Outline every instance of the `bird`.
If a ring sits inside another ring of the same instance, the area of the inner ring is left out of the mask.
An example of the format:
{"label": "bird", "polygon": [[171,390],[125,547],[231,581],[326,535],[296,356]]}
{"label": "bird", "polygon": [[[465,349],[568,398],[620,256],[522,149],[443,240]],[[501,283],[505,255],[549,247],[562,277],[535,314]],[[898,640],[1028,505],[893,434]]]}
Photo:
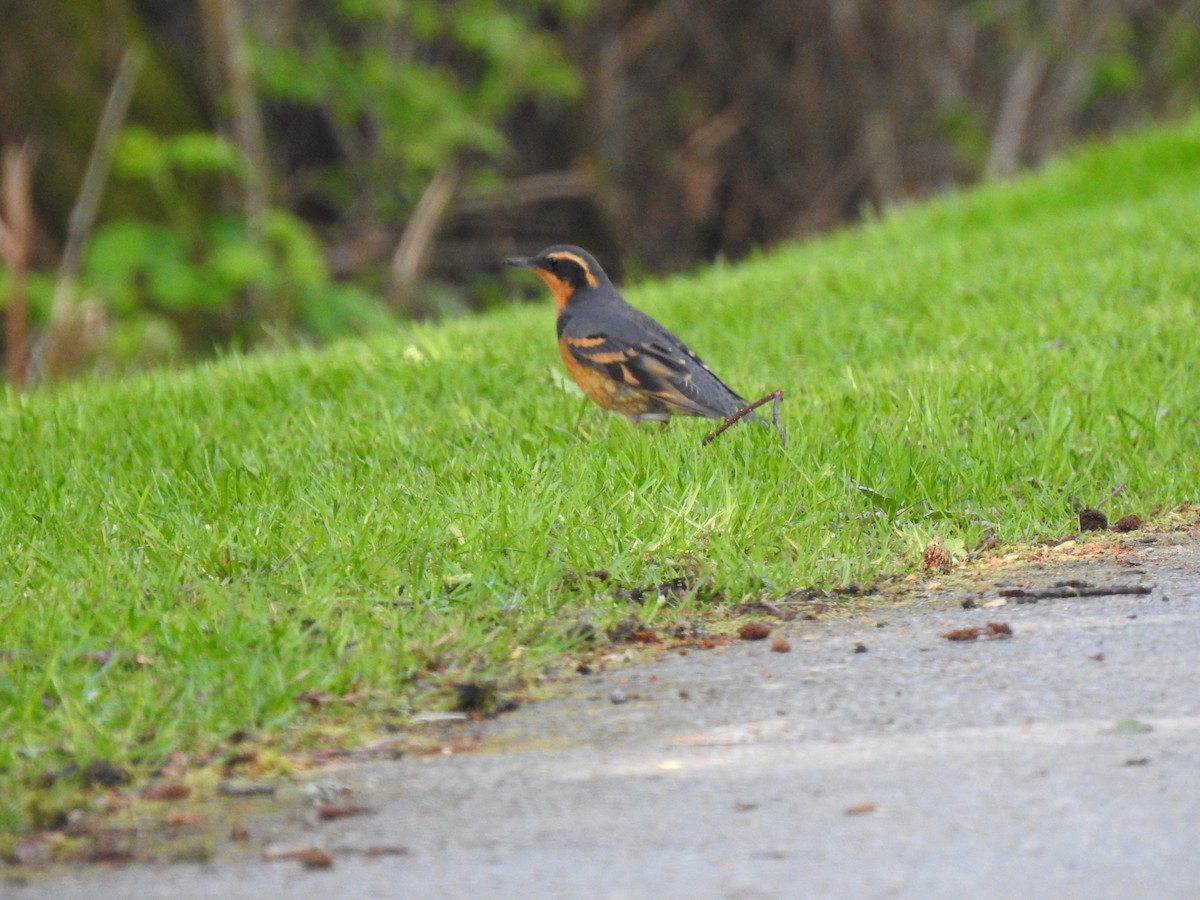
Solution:
{"label": "bird", "polygon": [[673,414],[726,420],[745,410],[746,401],[726,384],[686,344],[649,315],[629,304],[619,293],[594,257],[578,246],[558,244],[533,256],[504,259],[504,265],[534,270],[548,286],[555,300],[559,351],[569,374],[587,397],[602,408],[624,415],[635,424],[648,421],[669,422]]}

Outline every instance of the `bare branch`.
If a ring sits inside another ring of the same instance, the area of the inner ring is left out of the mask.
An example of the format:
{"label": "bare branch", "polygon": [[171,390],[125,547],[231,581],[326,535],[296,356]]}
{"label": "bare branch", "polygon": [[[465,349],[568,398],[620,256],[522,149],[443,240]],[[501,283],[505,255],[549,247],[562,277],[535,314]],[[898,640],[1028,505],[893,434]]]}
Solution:
{"label": "bare branch", "polygon": [[1033,111],[1034,96],[1043,79],[1048,61],[1040,49],[1034,44],[1024,52],[1008,77],[1003,100],[994,131],[989,152],[983,172],[985,178],[1000,178],[1010,176],[1016,171]]}
{"label": "bare branch", "polygon": [[248,49],[247,30],[241,0],[204,0],[203,5],[210,39],[219,58],[213,61],[222,68],[232,107],[232,130],[234,142],[246,164],[244,210],[250,232],[257,237],[261,230],[263,218],[268,208],[269,186],[266,141],[260,106],[254,83],[253,68]]}
{"label": "bare branch", "polygon": [[436,173],[425,189],[400,239],[392,260],[392,271],[395,282],[401,286],[413,283],[421,277],[427,267],[436,234],[457,189],[458,175],[454,168],[445,168]]}
{"label": "bare branch", "polygon": [[139,49],[131,48],[123,55],[103,110],[83,180],[68,222],[68,232],[51,306],[49,325],[40,352],[40,368],[45,377],[52,378],[60,374],[72,359],[80,356],[80,346],[71,346],[77,336],[76,294],[85,248],[91,233],[110,169],[115,146],[131,102],[135,83],[143,63],[144,53]]}
{"label": "bare branch", "polygon": [[9,289],[5,313],[6,372],[9,384],[17,388],[25,384],[28,372],[28,301],[26,289],[26,277],[33,248],[35,231],[32,192],[33,153],[27,145],[20,147],[6,147],[3,156],[3,170],[0,180],[3,196],[3,214],[0,220],[0,253],[9,271]]}
{"label": "bare branch", "polygon": [[67,239],[59,269],[59,277],[52,306],[52,318],[67,311],[74,300],[75,284],[81,268],[84,250],[93,225],[111,165],[113,151],[131,101],[135,82],[142,66],[144,55],[140,49],[129,49],[123,56],[106,102],[80,190],[69,218]]}

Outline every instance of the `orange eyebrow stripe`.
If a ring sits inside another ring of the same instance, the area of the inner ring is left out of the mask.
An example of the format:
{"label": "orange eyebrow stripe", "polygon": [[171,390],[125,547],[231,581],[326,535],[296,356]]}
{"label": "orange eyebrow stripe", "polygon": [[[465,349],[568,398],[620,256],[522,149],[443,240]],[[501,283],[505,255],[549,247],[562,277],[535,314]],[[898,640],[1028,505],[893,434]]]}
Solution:
{"label": "orange eyebrow stripe", "polygon": [[581,267],[585,274],[586,280],[589,286],[594,287],[598,286],[598,282],[586,261],[578,255],[570,252],[560,252],[549,255],[551,259],[563,259],[572,261]]}

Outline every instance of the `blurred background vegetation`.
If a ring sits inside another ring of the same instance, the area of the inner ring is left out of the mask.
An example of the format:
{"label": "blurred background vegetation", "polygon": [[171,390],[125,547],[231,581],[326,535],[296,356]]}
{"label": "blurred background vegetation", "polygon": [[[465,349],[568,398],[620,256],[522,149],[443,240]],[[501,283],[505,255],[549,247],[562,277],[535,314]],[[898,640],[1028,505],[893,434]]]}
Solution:
{"label": "blurred background vegetation", "polygon": [[13,385],[177,363],[227,349],[330,339],[412,318],[483,308],[504,296],[495,261],[561,241],[589,245],[613,271],[675,271],[831,227],[916,196],[1034,166],[1073,139],[1186,113],[1200,94],[1200,5],[1191,0],[761,0],[216,0],[0,0],[0,277],[7,376]]}

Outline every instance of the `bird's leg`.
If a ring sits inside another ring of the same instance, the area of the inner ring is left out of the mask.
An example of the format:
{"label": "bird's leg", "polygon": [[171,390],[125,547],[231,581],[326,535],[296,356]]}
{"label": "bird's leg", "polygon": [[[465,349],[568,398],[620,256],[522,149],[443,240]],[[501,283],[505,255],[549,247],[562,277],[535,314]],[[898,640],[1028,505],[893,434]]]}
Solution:
{"label": "bird's leg", "polygon": [[782,390],[776,390],[766,395],[738,410],[724,420],[718,427],[703,438],[702,444],[707,445],[723,432],[758,408],[773,400],[773,420],[776,427],[780,432],[782,440],[786,440],[782,429],[779,425],[779,411],[783,394]]}
{"label": "bird's leg", "polygon": [[772,406],[772,421],[780,436],[782,446],[786,447],[787,443],[787,435],[780,422],[780,412],[782,397],[782,390],[776,390],[774,393],[774,400]]}
{"label": "bird's leg", "polygon": [[664,413],[626,413],[626,417],[634,426],[639,426],[644,422],[658,422],[660,425],[660,432],[668,427],[671,420],[671,415]]}

